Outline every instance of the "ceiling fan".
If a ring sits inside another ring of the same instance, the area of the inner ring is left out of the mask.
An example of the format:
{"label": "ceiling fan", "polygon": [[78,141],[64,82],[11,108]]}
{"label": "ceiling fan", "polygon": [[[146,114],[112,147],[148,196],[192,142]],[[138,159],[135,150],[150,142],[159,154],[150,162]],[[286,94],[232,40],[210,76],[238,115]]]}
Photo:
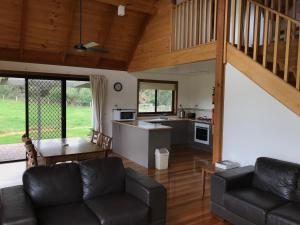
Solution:
{"label": "ceiling fan", "polygon": [[79,0],[80,2],[80,42],[74,46],[75,51],[80,52],[87,52],[89,51],[101,53],[108,53],[108,50],[103,48],[95,48],[100,45],[99,44],[95,42],[91,41],[84,44],[82,41],[82,7],[83,9],[82,1],[84,0]]}

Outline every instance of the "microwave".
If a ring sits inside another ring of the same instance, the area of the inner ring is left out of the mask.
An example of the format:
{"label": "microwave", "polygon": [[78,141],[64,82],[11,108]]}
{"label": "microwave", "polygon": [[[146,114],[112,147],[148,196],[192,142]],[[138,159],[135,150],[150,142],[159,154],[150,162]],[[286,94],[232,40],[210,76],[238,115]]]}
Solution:
{"label": "microwave", "polygon": [[136,110],[132,109],[113,109],[113,120],[120,121],[129,121],[136,120]]}

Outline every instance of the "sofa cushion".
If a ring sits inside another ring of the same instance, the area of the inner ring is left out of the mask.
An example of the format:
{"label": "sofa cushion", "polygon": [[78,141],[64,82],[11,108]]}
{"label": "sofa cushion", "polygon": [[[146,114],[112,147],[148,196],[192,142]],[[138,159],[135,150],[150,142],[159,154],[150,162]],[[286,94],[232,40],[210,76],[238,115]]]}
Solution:
{"label": "sofa cushion", "polygon": [[28,170],[24,173],[23,178],[24,190],[30,197],[35,207],[38,208],[72,203],[82,201],[82,183],[81,179],[80,172],[78,165],[74,163],[65,163],[47,167],[42,166],[40,167],[35,167]]}
{"label": "sofa cushion", "polygon": [[300,204],[294,203],[289,203],[279,208],[275,209],[268,214],[267,221],[267,225],[300,225]]}
{"label": "sofa cushion", "polygon": [[144,225],[148,224],[149,208],[144,204],[135,198],[127,194],[123,193],[119,193],[115,194],[106,195],[95,199],[85,200],[86,204],[94,213],[98,218],[102,225]]}
{"label": "sofa cushion", "polygon": [[38,220],[38,224],[41,225],[101,225],[96,216],[86,207],[84,203],[74,203],[72,204],[64,205],[45,208],[38,210],[37,214]]}
{"label": "sofa cushion", "polygon": [[258,158],[256,162],[254,175],[253,180],[253,187],[255,187],[265,191],[270,192],[288,200],[292,200],[295,198],[295,194],[297,187],[297,183],[300,172],[300,166],[296,164],[269,158],[261,157],[263,158]]}
{"label": "sofa cushion", "polygon": [[103,195],[118,192],[125,192],[125,170],[123,166],[122,160],[120,158],[112,157],[113,158],[98,159],[80,162],[80,168],[83,184],[83,193],[84,199],[89,199]]}
{"label": "sofa cushion", "polygon": [[271,193],[265,192],[257,189],[251,188],[240,189],[231,191],[224,194],[224,204],[225,208],[237,215],[241,217],[246,219],[251,222],[258,225],[265,225],[266,220],[266,216],[268,212],[277,207],[281,206],[287,202],[286,200],[279,197]]}

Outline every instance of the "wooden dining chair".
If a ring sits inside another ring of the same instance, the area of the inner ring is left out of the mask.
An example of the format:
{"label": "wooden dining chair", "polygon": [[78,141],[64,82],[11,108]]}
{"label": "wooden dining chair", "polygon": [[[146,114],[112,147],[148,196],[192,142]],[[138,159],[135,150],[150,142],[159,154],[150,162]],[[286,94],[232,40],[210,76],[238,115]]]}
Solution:
{"label": "wooden dining chair", "polygon": [[101,133],[97,131],[92,129],[91,142],[92,143],[96,144],[98,139],[99,133]]}
{"label": "wooden dining chair", "polygon": [[101,133],[98,136],[98,138],[96,144],[101,147],[101,149],[105,151],[105,157],[109,157],[108,156],[112,151],[112,138],[108,136]]}
{"label": "wooden dining chair", "polygon": [[26,159],[27,157],[26,165],[27,169],[31,168],[32,167],[38,166],[37,153],[37,152],[33,144],[27,144],[25,145],[26,151]]}

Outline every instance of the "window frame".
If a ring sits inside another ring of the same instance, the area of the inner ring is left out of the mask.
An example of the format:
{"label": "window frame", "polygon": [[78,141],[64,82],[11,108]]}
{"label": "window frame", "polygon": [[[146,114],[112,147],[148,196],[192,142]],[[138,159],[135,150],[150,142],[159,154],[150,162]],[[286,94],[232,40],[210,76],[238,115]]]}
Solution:
{"label": "window frame", "polygon": [[[178,81],[159,80],[143,79],[138,79],[137,88],[137,115],[140,116],[155,116],[163,114],[170,115],[176,115],[177,113],[178,92]],[[159,89],[155,89],[155,112],[139,112],[139,97],[140,87],[140,83],[157,83],[170,84],[175,85],[175,89],[176,90],[172,91],[172,111],[170,112],[157,112],[157,108],[158,100],[157,98]]]}

